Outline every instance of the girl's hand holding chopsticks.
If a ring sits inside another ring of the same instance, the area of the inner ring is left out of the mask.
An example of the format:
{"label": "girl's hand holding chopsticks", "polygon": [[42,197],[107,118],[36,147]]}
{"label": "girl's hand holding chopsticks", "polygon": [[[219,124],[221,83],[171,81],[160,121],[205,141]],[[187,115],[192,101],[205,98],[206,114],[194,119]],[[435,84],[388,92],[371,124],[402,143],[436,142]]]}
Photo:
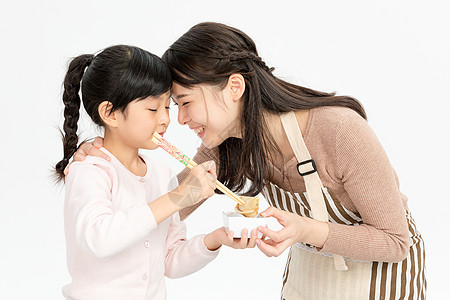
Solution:
{"label": "girl's hand holding chopsticks", "polygon": [[208,161],[204,163],[193,167],[188,175],[182,183],[173,191],[169,193],[169,199],[177,206],[181,208],[187,207],[195,204],[206,198],[213,196],[217,187],[216,181],[217,179],[215,161]]}
{"label": "girl's hand holding chopsticks", "polygon": [[[153,135],[152,141],[180,162],[191,169],[198,165],[193,161],[186,155],[172,144],[169,142],[156,132]],[[245,202],[220,182],[216,180],[217,188],[221,191],[239,204],[244,205]]]}

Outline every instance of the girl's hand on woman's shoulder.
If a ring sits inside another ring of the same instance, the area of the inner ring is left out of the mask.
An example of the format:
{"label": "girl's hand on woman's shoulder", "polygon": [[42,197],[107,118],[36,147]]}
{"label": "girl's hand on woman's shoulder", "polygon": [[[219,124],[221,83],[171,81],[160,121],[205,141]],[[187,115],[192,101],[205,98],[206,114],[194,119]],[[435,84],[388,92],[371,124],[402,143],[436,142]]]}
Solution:
{"label": "girl's hand on woman's shoulder", "polygon": [[[110,157],[106,154],[103,151],[99,150],[103,145],[103,138],[99,137],[96,137],[93,142],[88,142],[82,143],[74,154],[73,157],[73,161],[84,161],[87,155],[89,155],[99,157],[104,159],[110,161]],[[64,171],[64,173],[67,177],[69,170],[69,168],[70,164],[68,164]]]}

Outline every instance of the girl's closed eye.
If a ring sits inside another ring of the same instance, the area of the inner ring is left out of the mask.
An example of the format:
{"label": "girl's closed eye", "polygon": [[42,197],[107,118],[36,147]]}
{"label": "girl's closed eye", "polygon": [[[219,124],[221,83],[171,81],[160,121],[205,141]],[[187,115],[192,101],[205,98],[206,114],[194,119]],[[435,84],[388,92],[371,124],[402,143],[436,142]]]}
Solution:
{"label": "girl's closed eye", "polygon": [[[149,111],[156,112],[158,111],[158,108],[148,108]],[[168,105],[169,106],[164,106],[164,107],[166,110],[170,110],[170,106]]]}

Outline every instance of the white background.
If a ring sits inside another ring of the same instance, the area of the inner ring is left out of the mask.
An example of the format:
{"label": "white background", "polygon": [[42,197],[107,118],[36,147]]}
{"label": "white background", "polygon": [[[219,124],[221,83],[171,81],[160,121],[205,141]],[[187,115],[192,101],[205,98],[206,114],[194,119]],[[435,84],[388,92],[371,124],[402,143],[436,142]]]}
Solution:
{"label": "white background", "polygon": [[[251,36],[268,65],[276,68],[275,74],[287,80],[316,89],[354,96],[363,103],[368,113],[369,122],[384,146],[400,179],[402,192],[409,196],[409,206],[426,243],[429,299],[443,299],[448,289],[449,255],[448,221],[449,207],[449,97],[450,69],[449,8],[446,1],[219,1],[54,1],[15,1],[0,5],[1,110],[0,125],[2,143],[0,157],[0,299],[61,299],[61,287],[70,280],[66,269],[62,211],[63,187],[54,185],[50,177],[52,166],[63,157],[58,127],[62,124],[61,86],[68,59],[83,53],[92,53],[111,45],[122,43],[139,46],[159,55],[182,34],[195,24],[202,21],[218,21],[237,27]],[[238,251],[223,249],[218,258],[198,273],[185,278],[167,281],[168,299],[278,299],[286,254],[278,258],[267,258],[257,249]],[[221,225],[221,211],[231,209],[234,204],[228,199],[213,197],[187,220],[188,236],[213,230]],[[192,157],[199,142],[195,135],[177,123],[175,107],[167,138]],[[181,168],[177,162],[160,150],[148,153],[162,159],[178,172]],[[80,122],[84,138],[98,135],[87,120]]]}

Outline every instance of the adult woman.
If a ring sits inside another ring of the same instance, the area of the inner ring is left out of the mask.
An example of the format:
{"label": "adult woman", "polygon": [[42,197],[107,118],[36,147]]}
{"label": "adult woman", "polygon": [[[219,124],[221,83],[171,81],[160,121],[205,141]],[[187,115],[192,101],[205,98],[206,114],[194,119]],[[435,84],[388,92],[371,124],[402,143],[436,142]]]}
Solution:
{"label": "adult woman", "polygon": [[[285,228],[278,232],[260,228],[269,239],[258,240],[258,247],[268,256],[278,255],[291,246],[283,283],[282,297],[288,299],[396,299],[404,297],[424,298],[426,290],[423,242],[408,211],[406,195],[400,194],[397,177],[382,147],[368,125],[363,107],[353,98],[315,91],[286,82],[276,77],[258,55],[254,42],[244,33],[234,28],[215,23],[202,23],[193,27],[173,44],[163,56],[173,75],[173,99],[179,106],[179,122],[195,130],[204,143],[194,158],[197,164],[213,158],[218,164],[218,179],[235,191],[242,191],[248,179],[252,181],[245,195],[256,195],[261,191],[272,206],[263,214],[276,217]],[[307,174],[318,174],[327,189],[323,189],[327,221],[314,220],[311,200],[305,197]],[[311,170],[300,170],[296,143],[303,139],[313,161],[308,161]],[[329,254],[344,256],[347,271],[334,270],[334,259]],[[289,139],[286,126],[299,126],[301,133],[296,140]],[[283,117],[289,113],[296,124],[286,124]],[[196,207],[191,207],[180,213],[185,217]],[[92,152],[87,144],[79,153]],[[184,171],[178,175],[181,180],[186,175]]]}

